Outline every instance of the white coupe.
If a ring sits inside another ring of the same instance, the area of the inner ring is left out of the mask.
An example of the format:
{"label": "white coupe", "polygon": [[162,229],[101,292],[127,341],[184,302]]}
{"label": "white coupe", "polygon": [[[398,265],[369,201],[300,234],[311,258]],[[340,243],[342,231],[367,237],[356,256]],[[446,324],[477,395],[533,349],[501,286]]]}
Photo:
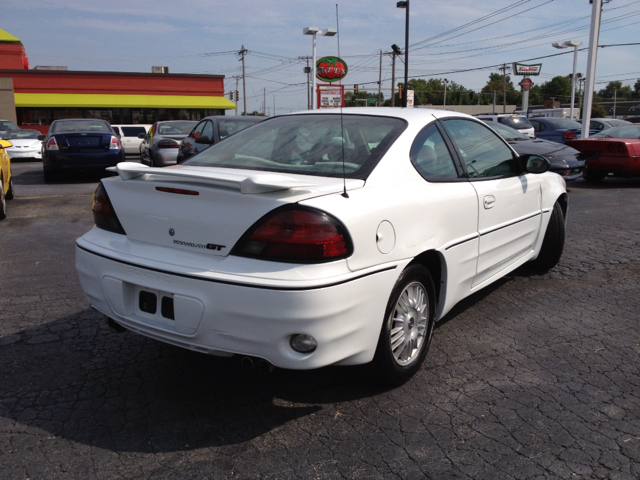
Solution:
{"label": "white coupe", "polygon": [[29,158],[42,159],[42,140],[46,137],[37,130],[18,129],[19,130],[7,130],[2,138],[11,142],[12,143],[12,147],[6,149],[7,152],[11,159]]}
{"label": "white coupe", "polygon": [[564,179],[550,171],[547,159],[532,155],[520,156],[492,129],[469,115],[424,109],[352,108],[339,110],[303,112],[271,118],[233,136],[176,166],[160,169],[126,161],[113,168],[120,176],[103,179],[94,194],[93,211],[96,227],[77,240],[76,263],[80,281],[91,305],[108,317],[109,325],[200,352],[222,356],[239,355],[287,369],[309,369],[332,365],[372,364],[377,377],[395,385],[408,380],[420,367],[428,351],[435,322],[444,316],[456,303],[527,262],[538,271],[555,267],[562,253],[568,201]]}

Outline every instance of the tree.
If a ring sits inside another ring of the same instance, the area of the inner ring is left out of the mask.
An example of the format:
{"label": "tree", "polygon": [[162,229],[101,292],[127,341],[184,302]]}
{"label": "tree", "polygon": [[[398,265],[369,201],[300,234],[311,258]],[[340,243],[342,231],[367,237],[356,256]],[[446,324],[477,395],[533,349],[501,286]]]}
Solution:
{"label": "tree", "polygon": [[[499,73],[490,73],[489,80],[486,85],[482,88],[481,92],[488,94],[496,92],[496,104],[503,105],[503,75]],[[514,100],[520,96],[520,92],[516,92],[512,80],[508,74],[506,77],[506,84],[507,100],[510,101]],[[492,103],[493,99],[491,95],[484,95],[485,98],[482,104]]]}
{"label": "tree", "polygon": [[633,96],[633,89],[629,86],[623,86],[621,81],[610,81],[605,88],[597,92],[597,95],[599,98],[609,100],[614,98],[614,96],[619,100],[624,100]]}
{"label": "tree", "polygon": [[606,118],[608,114],[606,108],[603,106],[593,101],[591,113],[591,118]]}
{"label": "tree", "polygon": [[[356,95],[351,91],[346,91],[345,94],[344,103],[345,107],[362,107],[370,105],[365,101],[370,98],[374,98],[376,102],[374,105],[374,107],[377,103],[378,96],[377,92],[368,92],[361,89]],[[384,105],[384,94],[381,94],[383,103]]]}
{"label": "tree", "polygon": [[634,85],[634,95],[638,97],[640,97],[640,79],[638,79]]}
{"label": "tree", "polygon": [[558,76],[554,77],[549,81],[542,84],[540,88],[541,93],[545,99],[556,98],[561,101],[564,100],[569,100],[571,95],[571,80],[570,76]]}

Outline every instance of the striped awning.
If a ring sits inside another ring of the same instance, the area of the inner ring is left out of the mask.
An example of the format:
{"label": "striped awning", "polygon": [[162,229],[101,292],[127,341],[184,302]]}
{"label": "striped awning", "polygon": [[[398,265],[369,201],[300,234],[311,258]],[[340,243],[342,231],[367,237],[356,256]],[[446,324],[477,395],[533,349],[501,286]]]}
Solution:
{"label": "striped awning", "polygon": [[144,95],[78,94],[15,93],[15,107],[31,107],[48,108],[52,107],[75,108],[176,108],[199,109],[235,109],[236,105],[225,97],[211,96],[178,96]]}

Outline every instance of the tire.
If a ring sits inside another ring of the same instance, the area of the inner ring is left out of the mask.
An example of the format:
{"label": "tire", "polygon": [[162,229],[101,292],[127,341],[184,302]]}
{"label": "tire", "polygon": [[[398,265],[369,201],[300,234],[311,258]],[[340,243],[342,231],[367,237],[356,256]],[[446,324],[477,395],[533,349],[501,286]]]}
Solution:
{"label": "tire", "polygon": [[1,175],[0,173],[0,220],[2,220],[6,218],[6,199],[4,190],[4,186]]}
{"label": "tire", "polygon": [[599,182],[606,178],[608,172],[597,170],[585,169],[583,174],[583,178],[587,181],[590,182]]}
{"label": "tire", "polygon": [[418,264],[406,268],[399,277],[390,295],[373,363],[373,373],[378,380],[391,385],[401,385],[410,379],[420,368],[427,354],[433,333],[435,314],[435,289],[429,270]]}
{"label": "tire", "polygon": [[45,167],[43,170],[44,179],[45,183],[51,183],[55,181],[55,172],[50,168]]}
{"label": "tire", "polygon": [[530,263],[531,267],[535,270],[542,272],[546,272],[557,265],[562,255],[565,239],[565,228],[564,215],[560,205],[557,201],[554,206],[538,257]]}
{"label": "tire", "polygon": [[14,197],[14,191],[12,177],[9,180],[9,188],[6,194],[6,200],[12,200]]}

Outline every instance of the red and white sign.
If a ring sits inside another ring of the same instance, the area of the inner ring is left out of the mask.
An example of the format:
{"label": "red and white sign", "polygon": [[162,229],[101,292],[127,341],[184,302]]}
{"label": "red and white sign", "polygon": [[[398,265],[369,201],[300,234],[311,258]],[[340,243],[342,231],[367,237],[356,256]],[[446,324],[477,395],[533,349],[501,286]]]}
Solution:
{"label": "red and white sign", "polygon": [[331,108],[344,107],[344,85],[321,85],[323,84],[317,86],[317,102],[318,108]]}
{"label": "red and white sign", "polygon": [[534,82],[530,79],[525,77],[519,84],[522,88],[524,90],[529,90],[534,84]]}
{"label": "red and white sign", "polygon": [[536,64],[528,65],[517,63],[513,63],[513,71],[514,75],[520,75],[524,76],[535,75],[539,75],[541,71],[542,64]]}

